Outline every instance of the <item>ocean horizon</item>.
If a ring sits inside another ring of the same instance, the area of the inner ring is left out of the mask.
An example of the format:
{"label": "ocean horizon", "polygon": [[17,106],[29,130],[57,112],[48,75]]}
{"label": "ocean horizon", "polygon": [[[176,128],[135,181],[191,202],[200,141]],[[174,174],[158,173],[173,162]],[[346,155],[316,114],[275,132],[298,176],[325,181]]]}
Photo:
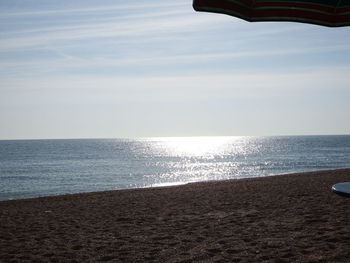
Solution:
{"label": "ocean horizon", "polygon": [[303,136],[237,136],[169,137],[163,137],[124,139],[58,139],[0,140],[0,200],[10,200],[54,195],[111,190],[175,185],[205,181],[249,178],[310,171],[346,168],[350,168],[350,135],[307,135]]}

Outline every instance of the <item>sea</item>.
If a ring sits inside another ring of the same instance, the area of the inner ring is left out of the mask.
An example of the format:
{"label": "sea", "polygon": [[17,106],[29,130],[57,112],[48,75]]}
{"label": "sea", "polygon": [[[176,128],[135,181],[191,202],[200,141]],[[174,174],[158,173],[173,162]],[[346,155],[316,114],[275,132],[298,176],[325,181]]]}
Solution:
{"label": "sea", "polygon": [[350,168],[350,135],[331,135],[327,136],[285,136],[263,137],[178,137],[123,139],[66,139],[44,140],[0,140],[0,200],[9,200],[74,193],[136,188],[169,186],[204,181],[260,177],[291,173],[343,168]]}

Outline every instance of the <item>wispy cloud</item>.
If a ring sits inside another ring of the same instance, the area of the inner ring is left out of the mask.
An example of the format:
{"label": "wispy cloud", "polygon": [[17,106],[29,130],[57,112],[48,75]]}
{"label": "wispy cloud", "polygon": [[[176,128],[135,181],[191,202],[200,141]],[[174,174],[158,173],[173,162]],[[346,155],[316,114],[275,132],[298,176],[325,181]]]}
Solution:
{"label": "wispy cloud", "polygon": [[64,26],[60,27],[56,26],[49,28],[37,29],[36,32],[22,32],[13,36],[4,34],[0,42],[0,50],[8,50],[12,49],[48,46],[55,43],[65,41],[108,38],[116,38],[144,36],[150,37],[166,33],[169,34],[189,32],[195,30],[196,27],[200,25],[205,26],[212,26],[212,23],[219,20],[207,17],[200,19],[190,16],[182,16],[178,17],[173,17],[159,18],[155,17],[150,20],[132,20],[132,19],[116,22],[106,22],[80,25]]}
{"label": "wispy cloud", "polygon": [[35,10],[9,12],[8,10],[5,12],[0,12],[1,18],[25,16],[59,15],[66,14],[74,14],[89,13],[104,12],[125,11],[139,9],[149,9],[172,8],[177,8],[187,6],[186,3],[188,2],[181,1],[171,2],[157,1],[152,1],[152,3],[144,3],[146,2],[140,3],[122,3],[117,5],[113,5],[101,6],[101,5],[90,7],[71,8],[57,9]]}
{"label": "wispy cloud", "polygon": [[[216,100],[244,98],[252,98],[300,96],[308,94],[322,93],[331,86],[334,93],[343,93],[347,91],[350,82],[349,67],[344,67],[331,70],[319,69],[310,70],[303,73],[238,74],[220,74],[216,73],[204,75],[181,76],[129,77],[86,77],[82,78],[70,76],[63,79],[55,77],[47,78],[31,78],[3,79],[3,85],[1,89],[3,105],[9,102],[11,97],[16,99],[16,103],[79,103],[115,103],[123,101],[131,101],[146,100],[153,101]],[[327,78],[320,78],[320,76],[327,76]]]}
{"label": "wispy cloud", "polygon": [[[205,53],[177,55],[171,55],[160,53],[131,57],[118,55],[118,56],[112,54],[108,56],[98,57],[83,58],[65,53],[59,49],[51,48],[46,48],[53,52],[56,56],[33,60],[21,59],[14,61],[0,61],[0,74],[18,74],[20,72],[26,72],[30,69],[31,73],[50,72],[60,72],[72,69],[79,69],[82,71],[85,69],[96,69],[110,67],[120,67],[118,68],[132,67],[137,68],[153,66],[175,65],[195,65],[205,63],[229,61],[234,61],[238,59],[251,58],[264,58],[269,59],[276,57],[317,54],[328,52],[350,51],[350,47],[346,45],[339,45],[339,46],[308,48],[294,48],[275,50],[262,50],[242,51],[218,53]],[[299,66],[300,69],[310,67],[307,65]],[[328,67],[328,65],[319,65],[318,68],[322,68]],[[188,73],[189,69],[185,68]],[[292,70],[287,68],[287,71]]]}

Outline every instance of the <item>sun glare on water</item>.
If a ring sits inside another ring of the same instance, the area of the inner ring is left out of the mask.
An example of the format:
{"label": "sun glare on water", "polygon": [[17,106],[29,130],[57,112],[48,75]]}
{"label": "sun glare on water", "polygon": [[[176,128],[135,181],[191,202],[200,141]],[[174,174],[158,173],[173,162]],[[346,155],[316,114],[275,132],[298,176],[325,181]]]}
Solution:
{"label": "sun glare on water", "polygon": [[143,139],[147,150],[145,154],[154,160],[156,169],[158,169],[156,173],[151,173],[146,176],[149,181],[151,186],[167,186],[199,181],[218,180],[231,178],[235,178],[239,176],[239,167],[242,158],[244,159],[247,152],[247,147],[249,144],[249,138],[245,137],[159,137],[157,138],[151,138]]}
{"label": "sun glare on water", "polygon": [[159,146],[165,150],[169,153],[173,155],[182,156],[191,156],[193,157],[221,155],[227,150],[228,146],[236,138],[232,137],[169,137],[165,138],[158,138]]}

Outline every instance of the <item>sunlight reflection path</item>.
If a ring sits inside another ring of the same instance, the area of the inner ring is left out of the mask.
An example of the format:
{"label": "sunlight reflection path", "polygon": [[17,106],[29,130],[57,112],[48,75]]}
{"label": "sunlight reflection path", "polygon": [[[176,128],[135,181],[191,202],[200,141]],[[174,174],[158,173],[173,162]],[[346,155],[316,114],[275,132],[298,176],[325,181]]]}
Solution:
{"label": "sunlight reflection path", "polygon": [[169,154],[178,156],[191,157],[211,157],[224,154],[230,149],[230,145],[235,141],[239,140],[241,137],[169,137],[167,138],[159,138],[158,142],[158,146],[162,148]]}
{"label": "sunlight reflection path", "polygon": [[[219,180],[231,178],[236,178],[240,177],[242,171],[247,172],[247,170],[241,169],[242,160],[246,160],[246,155],[260,150],[256,145],[249,143],[252,138],[248,137],[166,137],[162,138],[148,138],[150,155],[162,157],[163,161],[158,164],[163,167],[162,172],[156,175],[151,174],[147,176],[151,182],[153,180],[152,186],[181,184],[191,182],[213,180]],[[166,163],[163,158],[167,158]]]}

